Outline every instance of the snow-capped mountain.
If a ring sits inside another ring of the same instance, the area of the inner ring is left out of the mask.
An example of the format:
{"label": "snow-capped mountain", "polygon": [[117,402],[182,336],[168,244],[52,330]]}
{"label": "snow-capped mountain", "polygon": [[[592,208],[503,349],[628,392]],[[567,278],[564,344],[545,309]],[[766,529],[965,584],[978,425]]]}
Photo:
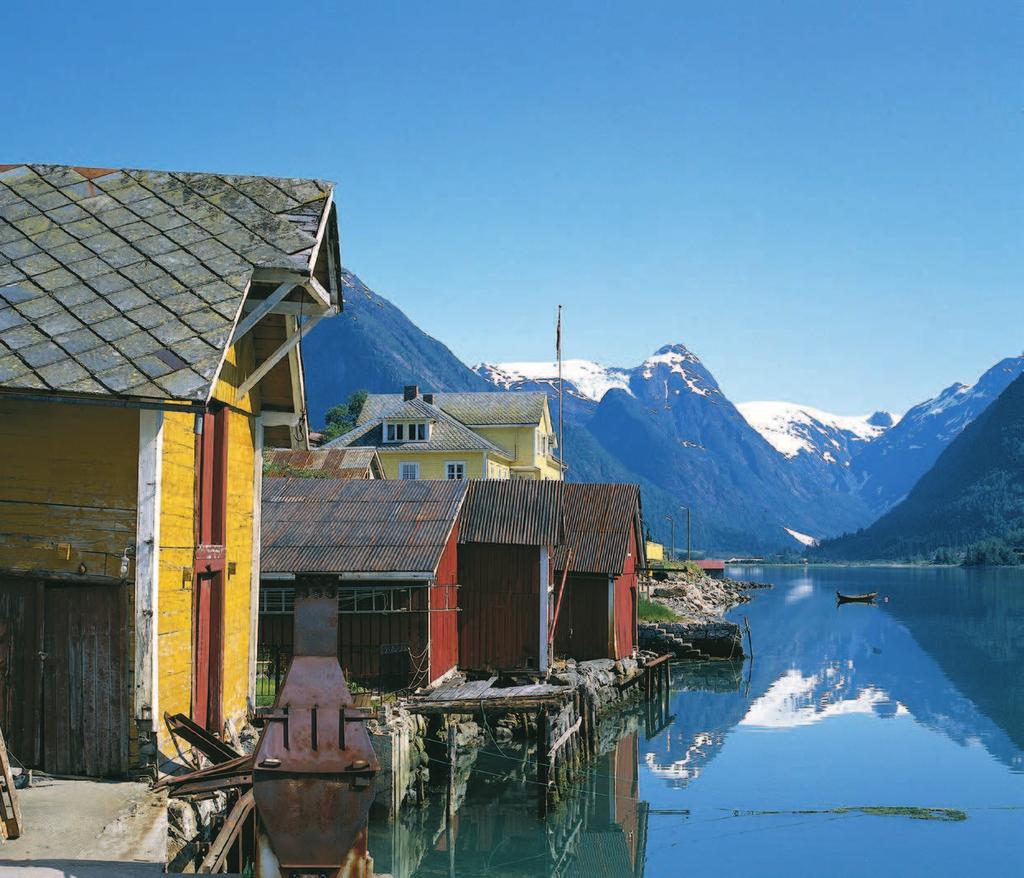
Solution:
{"label": "snow-capped mountain", "polygon": [[[706,550],[749,554],[804,547],[817,540],[864,526],[904,495],[966,424],[973,420],[1024,368],[1024,358],[1002,361],[972,386],[956,385],[908,412],[894,427],[885,413],[865,418],[844,418],[799,405],[758,403],[736,408],[698,357],[682,344],[664,346],[636,366],[610,367],[588,360],[565,360],[564,452],[571,480],[637,482],[643,487],[645,519],[655,538],[669,539],[669,518],[681,523],[683,505],[692,508],[694,545]],[[358,389],[392,393],[406,383],[418,383],[426,390],[538,389],[557,396],[556,363],[490,363],[468,368],[440,341],[423,333],[396,307],[346,271],[346,314],[310,335],[303,346],[311,423],[320,425],[326,409]]]}
{"label": "snow-capped mountain", "polygon": [[802,454],[811,455],[826,463],[849,467],[853,457],[860,447],[876,439],[899,420],[899,416],[879,411],[871,415],[857,416],[842,416],[794,403],[770,401],[756,401],[736,404],[738,409],[750,425],[755,429],[779,452],[791,460]]}
{"label": "snow-capped mountain", "polygon": [[[693,520],[700,540],[720,547],[746,545],[801,548],[801,540],[794,534],[812,534],[807,541],[866,523],[867,511],[846,491],[837,490],[828,478],[805,478],[742,417],[697,355],[681,344],[663,346],[635,367],[609,367],[587,360],[563,361],[566,417],[578,436],[583,430],[607,452],[644,479],[664,487],[678,502],[699,509]],[[554,397],[557,392],[557,363],[479,363],[474,370],[502,389],[545,390]],[[567,460],[572,474],[574,466],[567,432]],[[657,533],[665,529],[658,519],[651,518]]]}
{"label": "snow-capped mountain", "polygon": [[[591,360],[577,359],[565,359],[562,365],[562,375],[565,382],[565,391],[583,399],[599,402],[606,392],[615,387],[629,392],[630,370],[603,366]],[[510,362],[497,364],[479,363],[472,368],[479,374],[500,388],[506,390],[523,390],[527,384],[537,385],[542,384],[557,390],[558,362]]]}
{"label": "snow-capped mountain", "polygon": [[857,491],[877,516],[900,501],[934,464],[943,450],[1003,392],[1024,369],[1024,357],[1004,359],[988,370],[972,385],[957,383],[946,388],[935,397],[913,407],[892,428],[857,452],[853,467],[857,475]]}

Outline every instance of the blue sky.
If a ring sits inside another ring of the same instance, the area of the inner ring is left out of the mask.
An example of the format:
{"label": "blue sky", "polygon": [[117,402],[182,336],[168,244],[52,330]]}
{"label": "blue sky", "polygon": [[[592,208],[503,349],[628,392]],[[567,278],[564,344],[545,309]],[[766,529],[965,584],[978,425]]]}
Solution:
{"label": "blue sky", "polygon": [[0,159],[326,177],[339,182],[344,262],[467,361],[550,358],[555,303],[566,305],[566,355],[631,366],[663,343],[681,341],[702,357],[732,399],[790,399],[845,413],[905,408],[955,380],[970,381],[996,360],[1024,350],[1024,129],[1024,8],[1017,2],[698,3],[410,2],[399,3],[185,4],[9,4],[5,5]]}

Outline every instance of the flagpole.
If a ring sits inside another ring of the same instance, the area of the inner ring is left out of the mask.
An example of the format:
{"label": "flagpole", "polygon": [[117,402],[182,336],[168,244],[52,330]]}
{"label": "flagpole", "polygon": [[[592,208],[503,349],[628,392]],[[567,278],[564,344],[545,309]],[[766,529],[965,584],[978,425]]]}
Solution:
{"label": "flagpole", "polygon": [[558,368],[558,430],[560,473],[560,479],[564,481],[565,469],[565,455],[563,421],[563,385],[561,339],[561,319],[562,305],[559,304],[556,331],[556,353]]}

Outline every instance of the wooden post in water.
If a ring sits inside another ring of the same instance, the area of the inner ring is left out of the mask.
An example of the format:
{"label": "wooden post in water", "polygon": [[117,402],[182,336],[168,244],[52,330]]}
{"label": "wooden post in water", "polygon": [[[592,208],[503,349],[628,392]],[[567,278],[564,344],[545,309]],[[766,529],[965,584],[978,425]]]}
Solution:
{"label": "wooden post in water", "polygon": [[537,719],[537,771],[538,793],[538,814],[541,819],[546,818],[548,801],[548,790],[550,775],[551,760],[550,753],[550,722],[547,712],[543,709],[538,712]]}
{"label": "wooden post in water", "polygon": [[447,802],[447,812],[449,825],[456,810],[456,786],[457,772],[456,768],[457,756],[457,725],[449,720],[448,731],[448,758],[449,768]]}

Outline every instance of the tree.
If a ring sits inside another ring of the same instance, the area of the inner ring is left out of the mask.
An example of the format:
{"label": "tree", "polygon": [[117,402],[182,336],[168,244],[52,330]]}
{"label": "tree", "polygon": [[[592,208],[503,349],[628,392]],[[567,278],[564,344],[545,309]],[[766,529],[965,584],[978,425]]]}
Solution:
{"label": "tree", "polygon": [[329,441],[350,431],[354,428],[367,398],[368,393],[364,388],[353,392],[345,403],[340,403],[328,409],[325,416],[326,426],[322,432],[324,442]]}

